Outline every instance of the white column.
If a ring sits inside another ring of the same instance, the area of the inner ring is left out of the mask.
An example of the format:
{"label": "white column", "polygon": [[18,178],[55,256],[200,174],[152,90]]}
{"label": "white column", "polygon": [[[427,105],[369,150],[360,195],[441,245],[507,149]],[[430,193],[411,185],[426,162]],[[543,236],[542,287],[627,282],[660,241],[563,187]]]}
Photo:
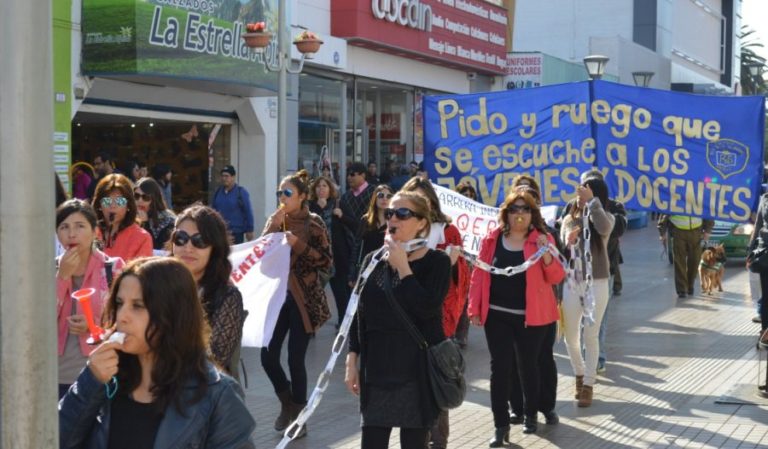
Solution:
{"label": "white column", "polygon": [[54,179],[52,148],[53,140],[52,43],[52,1],[2,0],[3,12],[0,16],[0,153],[0,287],[0,448],[51,449],[58,448],[56,394],[57,367],[53,249],[54,241]]}

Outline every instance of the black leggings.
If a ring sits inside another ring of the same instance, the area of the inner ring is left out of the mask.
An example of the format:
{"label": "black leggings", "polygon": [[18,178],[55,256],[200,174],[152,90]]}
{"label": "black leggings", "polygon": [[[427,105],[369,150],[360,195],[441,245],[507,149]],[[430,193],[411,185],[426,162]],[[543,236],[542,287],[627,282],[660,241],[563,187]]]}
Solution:
{"label": "black leggings", "polygon": [[[380,427],[362,426],[362,433],[361,449],[387,449],[389,446],[389,441],[392,427]],[[401,449],[426,449],[429,429],[425,428],[400,428],[400,443]]]}
{"label": "black leggings", "polygon": [[[305,331],[301,315],[293,297],[289,294],[281,309],[270,344],[261,350],[261,363],[276,392],[280,393],[290,388],[293,400],[300,405],[306,403],[307,389],[307,374],[305,364],[305,357],[310,338],[310,334]],[[280,356],[283,343],[289,332],[288,347],[288,364],[291,377],[289,381],[280,363]]]}
{"label": "black leggings", "polygon": [[490,309],[484,328],[491,358],[491,368],[490,385],[491,407],[496,428],[509,426],[509,412],[510,384],[513,376],[518,375],[521,381],[525,416],[536,417],[540,403],[540,392],[541,378],[539,361],[543,347],[551,328],[547,326],[526,326],[524,316]]}

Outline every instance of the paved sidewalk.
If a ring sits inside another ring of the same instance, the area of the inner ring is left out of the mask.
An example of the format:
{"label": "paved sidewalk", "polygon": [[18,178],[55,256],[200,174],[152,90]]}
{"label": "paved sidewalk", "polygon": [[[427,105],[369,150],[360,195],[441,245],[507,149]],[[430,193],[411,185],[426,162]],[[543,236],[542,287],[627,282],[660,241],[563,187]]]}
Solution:
{"label": "paved sidewalk", "polygon": [[[750,292],[750,277],[742,260],[728,261],[723,293],[678,300],[673,287],[673,266],[660,259],[660,246],[654,227],[628,232],[622,240],[625,263],[622,267],[624,294],[612,299],[609,306],[608,359],[607,372],[599,378],[592,408],[578,409],[572,399],[573,383],[572,371],[562,341],[555,346],[559,377],[557,410],[561,417],[560,425],[546,426],[540,416],[539,433],[524,436],[521,426],[514,426],[511,433],[512,447],[539,448],[768,448],[768,400],[759,405],[718,405],[714,401],[738,384],[751,384],[750,392],[756,391],[757,352],[754,348],[759,326],[749,320],[755,314]],[[493,431],[489,393],[489,359],[483,331],[475,327],[470,333],[470,343],[467,352],[469,390],[464,405],[451,411],[449,448],[486,448]],[[343,382],[343,359],[340,359],[323,401],[309,423],[309,436],[290,444],[288,448],[358,448],[360,438],[357,399],[346,391]],[[258,448],[274,448],[282,436],[271,428],[279,408],[270,384],[261,367],[258,350],[244,349],[244,356],[250,383],[246,393],[248,406],[259,424],[254,436]],[[333,325],[326,325],[311,342],[307,357],[310,382],[313,386],[329,355],[334,333]],[[391,448],[400,448],[396,430],[391,439]]]}

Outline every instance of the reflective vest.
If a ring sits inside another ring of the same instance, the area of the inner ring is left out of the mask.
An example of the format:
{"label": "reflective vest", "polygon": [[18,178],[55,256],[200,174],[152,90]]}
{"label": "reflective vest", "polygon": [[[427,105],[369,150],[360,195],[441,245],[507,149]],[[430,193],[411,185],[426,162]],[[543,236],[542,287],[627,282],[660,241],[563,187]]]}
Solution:
{"label": "reflective vest", "polygon": [[689,230],[696,229],[702,226],[703,222],[702,218],[695,217],[676,215],[669,215],[669,222],[677,228],[683,230]]}

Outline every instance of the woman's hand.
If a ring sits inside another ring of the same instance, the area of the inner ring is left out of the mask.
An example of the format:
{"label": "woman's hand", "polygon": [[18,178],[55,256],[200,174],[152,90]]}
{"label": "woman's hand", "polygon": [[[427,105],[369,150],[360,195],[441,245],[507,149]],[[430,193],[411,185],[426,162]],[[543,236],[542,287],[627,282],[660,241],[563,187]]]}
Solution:
{"label": "woman's hand", "polygon": [[339,208],[337,207],[333,209],[333,213],[336,217],[341,218],[342,218],[343,214],[342,210]]}
{"label": "woman's hand", "polygon": [[89,356],[87,365],[96,379],[100,382],[106,384],[118,371],[118,364],[119,360],[117,351],[122,349],[122,344],[115,342],[105,342],[96,348]]}
{"label": "woman's hand", "polygon": [[577,187],[577,193],[579,200],[579,205],[582,206],[586,205],[594,196],[592,189],[587,185]]}
{"label": "woman's hand", "polygon": [[360,395],[359,370],[357,364],[357,353],[349,353],[347,356],[344,382],[348,390],[355,395]]}
{"label": "woman's hand", "polygon": [[577,227],[569,231],[567,235],[566,242],[568,246],[574,245],[577,241],[581,232],[581,227]]}
{"label": "woman's hand", "polygon": [[480,316],[474,315],[476,316],[470,316],[469,319],[471,324],[475,326],[482,326]]}
{"label": "woman's hand", "polygon": [[137,219],[142,223],[148,221],[148,214],[146,210],[141,209],[137,209]]}
{"label": "woman's hand", "polygon": [[389,254],[387,260],[391,267],[397,270],[400,274],[407,269],[410,269],[408,262],[408,258],[407,254],[399,242],[392,240],[389,237],[385,239],[384,244],[386,247]]}
{"label": "woman's hand", "polygon": [[298,240],[300,238],[294,234],[290,231],[286,231],[285,234],[286,239],[288,243],[292,248]]}
{"label": "woman's hand", "polygon": [[86,320],[84,315],[80,314],[72,315],[67,318],[70,334],[75,335],[80,335],[85,334],[88,330]]}
{"label": "woman's hand", "polygon": [[[537,238],[537,245],[538,249],[549,246],[549,241],[546,235],[540,234]],[[551,253],[548,251],[543,254],[543,260],[545,265],[550,265],[553,259]]]}
{"label": "woman's hand", "polygon": [[67,249],[60,259],[58,273],[58,278],[65,280],[70,279],[81,262],[81,257],[76,247]]}

